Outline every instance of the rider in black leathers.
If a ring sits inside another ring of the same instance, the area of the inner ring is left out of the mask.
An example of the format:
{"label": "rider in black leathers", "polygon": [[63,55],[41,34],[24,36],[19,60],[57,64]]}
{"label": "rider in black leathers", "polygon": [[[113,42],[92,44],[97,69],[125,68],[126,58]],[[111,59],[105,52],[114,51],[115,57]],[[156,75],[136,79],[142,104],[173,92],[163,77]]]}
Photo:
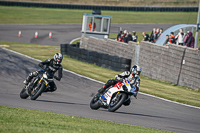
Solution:
{"label": "rider in black leathers", "polygon": [[[55,53],[54,58],[45,60],[45,61],[39,63],[38,66],[44,69],[44,70],[48,70],[47,69],[51,71],[54,75],[57,70],[58,72],[58,76],[54,76],[55,79],[59,81],[61,80],[62,76],[63,67],[62,66],[60,63],[62,62],[63,57],[61,53]],[[31,72],[27,78],[24,82],[25,85],[29,85],[28,84],[32,79],[32,78],[37,76],[42,70],[37,70],[39,71]],[[56,90],[57,88],[54,82],[50,82],[49,84],[50,86],[49,90],[45,90],[48,91],[52,92]]]}

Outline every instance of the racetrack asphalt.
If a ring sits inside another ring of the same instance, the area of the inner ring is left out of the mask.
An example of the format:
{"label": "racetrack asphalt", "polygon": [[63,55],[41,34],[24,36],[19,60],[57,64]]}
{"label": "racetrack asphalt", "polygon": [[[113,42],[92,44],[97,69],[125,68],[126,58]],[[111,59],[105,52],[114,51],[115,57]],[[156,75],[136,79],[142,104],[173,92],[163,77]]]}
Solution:
{"label": "racetrack asphalt", "polygon": [[[138,94],[138,99],[131,98],[133,99],[129,107],[123,105],[120,109],[113,113],[106,110],[105,109],[93,110],[90,109],[89,104],[92,97],[103,84],[77,75],[67,71],[63,71],[63,77],[61,81],[55,81],[58,89],[56,92],[50,93],[44,93],[35,101],[30,100],[29,98],[25,100],[24,99],[20,99],[19,94],[22,88],[24,87],[23,82],[30,72],[31,72],[36,70],[40,68],[36,65],[40,62],[26,56],[20,55],[9,51],[5,49],[0,48],[0,78],[0,106],[6,106],[46,111],[69,115],[85,117],[103,120],[108,120],[119,123],[135,125],[152,128],[176,132],[187,133],[200,133],[200,109],[193,108],[180,105],[140,94]],[[0,40],[20,42],[30,43],[29,34],[33,36],[28,29],[24,36],[27,36],[26,39],[20,38],[16,38],[22,40],[15,40],[18,28],[14,34],[12,29],[17,29],[14,27],[25,27],[28,25],[22,26],[24,25],[3,25],[5,26],[0,25],[0,29],[1,29],[8,30],[4,36],[5,38],[0,37]],[[72,36],[75,37],[75,32],[70,33],[69,31],[69,35],[62,39],[66,41],[69,36],[72,38]],[[48,25],[41,25],[41,28],[46,31],[48,30],[44,26],[48,26]],[[38,44],[43,44],[48,45],[44,40]],[[50,45],[55,45],[54,41],[49,41]],[[73,29],[72,25],[67,27]],[[0,35],[2,35],[2,30],[0,30]],[[30,31],[34,31],[34,27],[33,29]],[[77,37],[81,37],[78,34]],[[64,29],[59,29],[62,31]],[[62,36],[64,37],[64,33]],[[73,39],[69,40],[69,42]]]}

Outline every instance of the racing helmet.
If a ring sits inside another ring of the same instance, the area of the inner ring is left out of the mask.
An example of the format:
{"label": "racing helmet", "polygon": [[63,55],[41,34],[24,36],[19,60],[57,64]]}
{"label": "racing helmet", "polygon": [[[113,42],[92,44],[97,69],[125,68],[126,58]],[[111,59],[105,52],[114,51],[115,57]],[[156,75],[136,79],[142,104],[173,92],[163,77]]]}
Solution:
{"label": "racing helmet", "polygon": [[138,78],[141,72],[141,67],[137,65],[134,65],[131,69],[131,74],[136,78]]}
{"label": "racing helmet", "polygon": [[60,64],[62,62],[63,56],[61,53],[55,53],[54,58],[54,62],[55,60],[56,64]]}

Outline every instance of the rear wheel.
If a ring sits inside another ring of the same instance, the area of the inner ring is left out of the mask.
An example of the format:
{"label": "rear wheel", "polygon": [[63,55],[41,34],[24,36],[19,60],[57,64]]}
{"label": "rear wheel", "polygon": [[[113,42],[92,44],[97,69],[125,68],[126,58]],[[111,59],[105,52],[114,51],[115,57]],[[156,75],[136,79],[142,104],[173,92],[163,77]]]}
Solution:
{"label": "rear wheel", "polygon": [[42,93],[46,87],[45,88],[45,84],[41,83],[40,85],[40,83],[35,87],[34,88],[31,93],[31,100],[36,100]]}
{"label": "rear wheel", "polygon": [[25,86],[20,93],[20,97],[21,99],[25,99],[29,97],[29,94],[28,96]]}
{"label": "rear wheel", "polygon": [[98,92],[93,98],[90,103],[90,108],[96,110],[100,108],[99,104],[98,103],[98,102],[100,95]]}
{"label": "rear wheel", "polygon": [[112,98],[108,108],[108,111],[113,112],[120,108],[126,99],[127,97],[128,96],[124,93],[120,93],[116,95]]}

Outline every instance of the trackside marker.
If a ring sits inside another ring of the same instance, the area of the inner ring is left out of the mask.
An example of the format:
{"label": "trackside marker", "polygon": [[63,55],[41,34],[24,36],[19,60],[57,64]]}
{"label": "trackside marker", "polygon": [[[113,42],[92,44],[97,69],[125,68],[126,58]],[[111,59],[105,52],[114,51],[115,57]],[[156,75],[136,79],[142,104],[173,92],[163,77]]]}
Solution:
{"label": "trackside marker", "polygon": [[35,34],[35,38],[38,38],[38,31],[36,31]]}
{"label": "trackside marker", "polygon": [[52,32],[49,32],[49,38],[52,38]]}
{"label": "trackside marker", "polygon": [[18,37],[21,37],[22,31],[21,33],[21,29],[18,33]]}

